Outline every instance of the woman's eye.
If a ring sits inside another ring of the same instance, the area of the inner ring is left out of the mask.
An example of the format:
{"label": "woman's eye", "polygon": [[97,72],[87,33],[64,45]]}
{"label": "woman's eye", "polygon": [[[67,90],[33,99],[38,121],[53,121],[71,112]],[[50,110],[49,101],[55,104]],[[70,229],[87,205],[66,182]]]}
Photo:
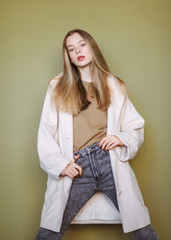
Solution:
{"label": "woman's eye", "polygon": [[72,52],[73,50],[74,49],[69,49],[69,52]]}
{"label": "woman's eye", "polygon": [[87,44],[84,43],[82,44],[81,45],[81,46],[85,46]]}

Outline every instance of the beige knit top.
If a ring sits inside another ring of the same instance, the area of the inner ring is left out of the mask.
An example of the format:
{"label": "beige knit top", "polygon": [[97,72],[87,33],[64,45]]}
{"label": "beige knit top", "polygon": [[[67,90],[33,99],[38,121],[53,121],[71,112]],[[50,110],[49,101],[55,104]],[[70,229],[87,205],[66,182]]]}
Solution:
{"label": "beige knit top", "polygon": [[79,114],[74,116],[73,119],[73,134],[74,152],[79,150],[83,148],[96,142],[99,142],[102,138],[106,136],[107,124],[107,112],[99,109],[97,109],[97,103],[96,99],[91,96],[88,89],[91,83],[92,82],[88,82],[82,81],[85,88],[87,92],[87,99],[91,102],[87,108],[79,113]]}

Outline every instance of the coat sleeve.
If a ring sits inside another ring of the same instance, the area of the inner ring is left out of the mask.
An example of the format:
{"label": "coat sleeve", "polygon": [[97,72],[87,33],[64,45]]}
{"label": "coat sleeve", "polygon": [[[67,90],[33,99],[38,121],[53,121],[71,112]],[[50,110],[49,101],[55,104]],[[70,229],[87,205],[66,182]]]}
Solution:
{"label": "coat sleeve", "polygon": [[54,104],[51,103],[52,86],[49,83],[49,85],[45,98],[42,111],[39,128],[38,131],[38,135],[37,148],[40,161],[40,165],[41,167],[47,174],[56,179],[59,180],[60,178],[59,176],[63,169],[67,166],[70,161],[61,151],[60,147],[55,138],[56,135],[58,130],[58,113]]}
{"label": "coat sleeve", "polygon": [[126,161],[134,158],[144,140],[144,125],[145,121],[144,120],[139,114],[128,97],[129,96],[125,96],[125,99],[122,108],[120,118],[120,132],[117,132],[115,135],[119,137],[126,147],[116,147],[115,150],[118,156],[119,160],[124,161]]}

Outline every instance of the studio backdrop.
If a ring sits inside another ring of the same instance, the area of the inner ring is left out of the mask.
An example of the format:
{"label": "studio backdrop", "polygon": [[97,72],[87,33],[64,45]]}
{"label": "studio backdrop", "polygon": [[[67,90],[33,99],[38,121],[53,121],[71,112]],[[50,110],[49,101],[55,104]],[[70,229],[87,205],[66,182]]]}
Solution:
{"label": "studio backdrop", "polygon": [[[131,165],[135,172],[146,204],[150,212],[152,223],[158,235],[160,240],[169,240],[171,235],[170,226],[170,175],[171,159],[170,155],[171,131],[170,118],[171,120],[170,97],[171,84],[170,77],[170,62],[171,58],[170,49],[171,36],[170,31],[170,12],[171,2],[167,0],[107,0],[103,1],[53,0],[7,0],[1,2],[0,13],[1,37],[0,52],[1,64],[0,78],[1,118],[1,149],[0,153],[1,169],[0,177],[1,191],[0,204],[1,208],[0,219],[0,239],[7,240],[33,240],[39,227],[41,211],[43,205],[47,176],[40,167],[37,151],[37,134],[43,103],[49,80],[61,72],[63,67],[62,54],[62,42],[65,35],[71,29],[79,28],[89,32],[94,37],[103,53],[112,73],[124,80],[129,90],[129,96],[138,111],[145,120],[145,141],[135,159],[131,161]],[[133,239],[132,234],[124,234],[121,225],[112,225],[73,225],[69,227],[63,239],[68,240],[78,239],[83,240],[105,240],[129,240]]]}

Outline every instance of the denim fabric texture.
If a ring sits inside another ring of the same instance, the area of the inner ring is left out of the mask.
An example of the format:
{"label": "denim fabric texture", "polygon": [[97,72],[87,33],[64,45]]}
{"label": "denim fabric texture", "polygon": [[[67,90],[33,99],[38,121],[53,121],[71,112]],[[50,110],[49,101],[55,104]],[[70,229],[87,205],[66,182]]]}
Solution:
{"label": "denim fabric texture", "polygon": [[[81,157],[75,162],[83,168],[83,172],[81,176],[79,175],[75,178],[73,180],[68,201],[64,212],[63,219],[60,232],[59,233],[46,229],[40,227],[39,231],[37,233],[35,240],[61,240],[62,236],[67,229],[73,219],[79,211],[85,204],[95,193],[99,191],[105,193],[110,199],[118,210],[119,210],[117,199],[116,189],[113,174],[110,160],[110,156],[108,151],[103,150],[99,147],[99,143],[95,143],[82,149],[74,153],[74,155],[78,155]],[[135,236],[137,240],[156,240],[158,239],[156,235],[154,230],[150,224],[144,228],[134,231]]]}

